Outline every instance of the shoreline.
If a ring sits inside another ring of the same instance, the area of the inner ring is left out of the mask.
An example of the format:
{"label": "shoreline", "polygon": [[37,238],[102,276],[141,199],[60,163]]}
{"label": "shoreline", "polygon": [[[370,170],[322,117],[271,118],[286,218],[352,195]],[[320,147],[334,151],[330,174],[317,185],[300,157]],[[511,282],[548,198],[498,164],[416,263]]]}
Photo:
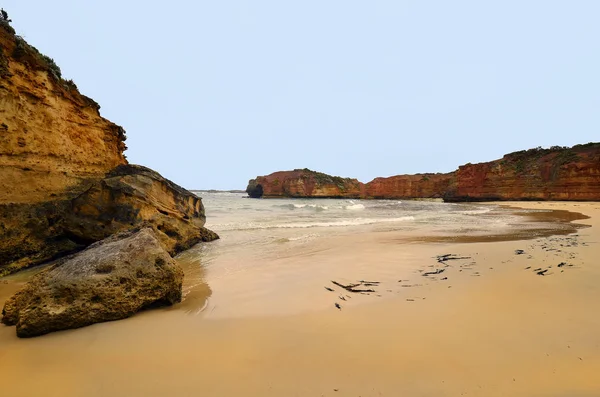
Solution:
{"label": "shoreline", "polygon": [[[0,327],[0,358],[10,363],[0,377],[7,395],[137,395],[158,396],[168,394],[226,396],[235,395],[258,396],[368,396],[391,395],[453,396],[462,394],[474,396],[584,396],[600,394],[600,348],[597,337],[600,332],[600,321],[595,314],[600,308],[600,270],[594,263],[600,242],[600,203],[530,202],[498,203],[530,209],[554,209],[578,211],[591,217],[577,221],[589,226],[569,235],[556,235],[525,240],[482,242],[397,242],[391,232],[370,233],[366,236],[342,236],[350,242],[325,248],[317,244],[302,257],[272,258],[263,267],[208,283],[213,292],[206,309],[195,316],[175,307],[145,312],[126,320],[52,334],[29,340],[17,340],[12,327]],[[345,301],[338,299],[340,293],[330,279],[345,283],[361,279],[379,281],[376,295],[349,294]],[[249,282],[270,287],[262,301],[260,289],[226,297],[218,294],[247,286]],[[434,257],[451,253],[466,258],[439,263]],[[307,312],[293,310],[307,301],[317,309]],[[421,275],[444,267],[444,272],[428,276]],[[264,303],[283,312],[265,310]],[[312,274],[306,280],[301,277],[302,271]],[[542,276],[533,271],[549,269]],[[342,310],[333,306],[340,301]],[[259,303],[253,306],[250,296]]]}

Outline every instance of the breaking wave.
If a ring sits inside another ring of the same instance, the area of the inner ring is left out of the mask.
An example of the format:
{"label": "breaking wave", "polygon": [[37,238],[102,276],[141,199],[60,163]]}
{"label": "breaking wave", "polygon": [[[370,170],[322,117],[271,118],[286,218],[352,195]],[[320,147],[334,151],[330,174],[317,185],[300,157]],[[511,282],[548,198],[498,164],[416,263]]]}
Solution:
{"label": "breaking wave", "polygon": [[331,221],[311,222],[298,222],[274,224],[252,223],[214,225],[219,230],[246,230],[269,229],[287,229],[304,228],[327,227],[333,227],[354,226],[375,224],[379,223],[402,222],[411,221],[415,218],[411,216],[402,216],[404,217],[392,218],[383,218],[379,219],[373,218],[357,218]]}

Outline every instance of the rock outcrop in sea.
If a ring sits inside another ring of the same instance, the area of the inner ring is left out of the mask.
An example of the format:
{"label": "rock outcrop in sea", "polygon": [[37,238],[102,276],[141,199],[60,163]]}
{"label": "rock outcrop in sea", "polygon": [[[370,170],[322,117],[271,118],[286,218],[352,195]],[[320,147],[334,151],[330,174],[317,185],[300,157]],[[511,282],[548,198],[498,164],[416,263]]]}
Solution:
{"label": "rock outcrop in sea", "polygon": [[297,169],[292,171],[286,171],[276,172],[267,176],[258,177],[254,180],[250,180],[247,190],[246,190],[250,197],[256,198],[261,197],[312,197],[345,198],[360,198],[362,195],[363,184],[356,179],[344,178],[332,176],[307,169]]}
{"label": "rock outcrop in sea", "polygon": [[[137,269],[141,269],[138,278],[152,273],[152,287],[158,295],[139,296],[139,303],[128,302],[132,296],[128,292],[119,299],[109,297],[110,291],[121,292],[107,289],[101,297],[102,302],[111,302],[120,316],[109,314],[84,320],[61,318],[61,325],[26,325],[30,331],[20,330],[20,335],[33,335],[67,327],[62,325],[80,326],[98,321],[121,318],[150,303],[165,298],[168,303],[176,302],[181,296],[181,270],[169,270],[177,276],[171,280],[148,271],[160,255],[167,268],[178,266],[169,257],[199,242],[217,239],[217,234],[203,227],[206,219],[202,199],[145,167],[128,164],[125,155],[125,130],[101,116],[97,102],[81,94],[73,82],[62,78],[60,69],[51,58],[44,55],[15,33],[5,18],[0,23],[0,185],[4,187],[0,191],[0,276],[76,253],[95,243],[95,251],[84,251],[54,265],[52,272],[36,278],[26,288],[26,295],[39,296],[41,301],[13,297],[7,304],[4,322],[13,323],[15,299],[18,303],[19,319],[24,312],[47,317],[40,302],[47,303],[48,297],[39,294],[48,293],[65,304],[60,312],[73,313],[67,305],[75,304],[95,310],[99,307],[95,297],[61,287],[57,274],[77,278],[76,285],[88,285],[108,273],[95,273],[84,267],[94,252],[107,252],[108,242],[99,242],[115,234],[145,228],[141,235],[157,244],[141,245],[131,252],[126,244],[110,242],[116,274],[131,274],[122,288],[135,290]],[[28,314],[26,323],[34,324]]]}
{"label": "rock outcrop in sea", "polygon": [[[457,171],[441,174],[398,175],[385,178],[377,178],[365,184],[354,179],[335,177],[309,170],[282,171],[250,180],[247,191],[250,197],[342,197],[379,199],[442,198],[446,201],[547,200],[600,201],[600,143],[589,143],[570,147],[537,148],[507,154],[501,159],[483,163],[462,165]],[[312,175],[320,175],[318,179]]]}

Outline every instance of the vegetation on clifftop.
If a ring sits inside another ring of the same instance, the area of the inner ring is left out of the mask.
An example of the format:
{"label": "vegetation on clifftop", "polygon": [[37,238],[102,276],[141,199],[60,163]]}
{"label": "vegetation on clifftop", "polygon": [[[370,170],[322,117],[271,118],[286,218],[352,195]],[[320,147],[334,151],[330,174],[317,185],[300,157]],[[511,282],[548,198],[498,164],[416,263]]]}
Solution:
{"label": "vegetation on clifftop", "polygon": [[4,9],[0,9],[0,27],[12,34],[15,34],[15,31],[10,24],[12,21],[8,16],[7,12]]}
{"label": "vegetation on clifftop", "polygon": [[357,188],[359,184],[356,180],[349,178],[344,178],[337,176],[333,176],[305,168],[301,170],[305,173],[306,177],[312,176],[316,182],[320,185],[331,184],[335,185],[342,191],[346,191],[349,184]]}
{"label": "vegetation on clifftop", "polygon": [[513,164],[515,173],[520,174],[524,172],[529,168],[536,164],[541,159],[547,156],[552,155],[549,159],[556,170],[567,163],[576,162],[579,158],[577,152],[582,149],[599,147],[600,143],[595,143],[591,142],[587,144],[576,145],[572,147],[560,146],[553,146],[549,148],[536,147],[531,149],[514,152],[504,156],[501,162],[502,165]]}
{"label": "vegetation on clifftop", "polygon": [[[14,59],[25,64],[34,69],[46,71],[53,80],[59,83],[68,90],[74,90],[78,92],[77,85],[71,80],[64,80],[62,77],[62,72],[60,68],[52,58],[42,53],[35,47],[26,42],[21,36],[17,35],[14,29],[10,24],[13,21],[8,17],[8,13],[2,8],[0,11],[0,27],[12,36],[14,40],[14,46],[11,54]],[[0,73],[4,76],[8,71],[8,64],[5,57],[7,54],[2,51],[0,53]]]}

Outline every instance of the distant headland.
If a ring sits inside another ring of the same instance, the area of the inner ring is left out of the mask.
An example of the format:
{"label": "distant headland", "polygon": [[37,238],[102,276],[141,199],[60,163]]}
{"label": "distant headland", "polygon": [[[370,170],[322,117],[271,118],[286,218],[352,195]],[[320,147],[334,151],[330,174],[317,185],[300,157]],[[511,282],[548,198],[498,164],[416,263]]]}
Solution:
{"label": "distant headland", "polygon": [[383,178],[377,178],[365,184],[355,179],[332,176],[307,169],[298,169],[291,171],[281,171],[251,179],[246,190],[250,197],[257,198],[291,197],[316,198],[408,199],[423,198],[441,198],[448,202],[479,201],[530,200],[600,201],[600,143],[588,143],[569,147],[554,146],[546,149],[540,147],[511,153],[497,160],[475,164],[468,163],[449,173],[428,173],[409,175],[399,175]]}

